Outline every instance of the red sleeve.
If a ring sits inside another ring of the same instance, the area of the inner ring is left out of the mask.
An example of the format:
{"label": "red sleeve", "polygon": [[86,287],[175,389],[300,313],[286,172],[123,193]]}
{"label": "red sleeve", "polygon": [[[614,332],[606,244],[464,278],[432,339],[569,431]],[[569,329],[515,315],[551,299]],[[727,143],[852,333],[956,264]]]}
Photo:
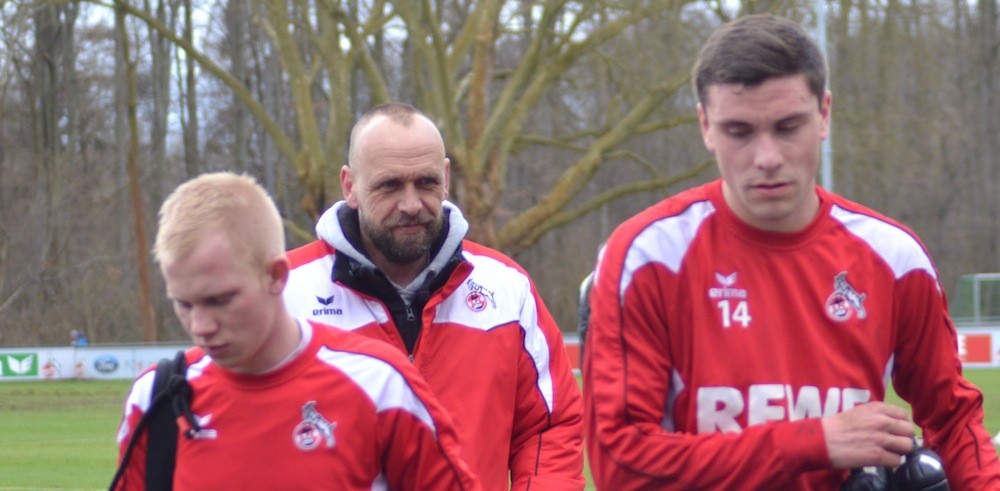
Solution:
{"label": "red sleeve", "polygon": [[[142,417],[149,407],[152,382],[155,372],[149,371],[135,381],[124,403],[123,416],[119,428],[117,438],[119,449],[119,466],[124,458],[135,429]],[[127,466],[124,469],[118,485],[115,489],[120,491],[145,489],[145,468],[147,441],[147,433],[138,434],[138,439],[132,449]]]}
{"label": "red sleeve", "polygon": [[459,457],[460,449],[453,422],[444,409],[431,394],[430,389],[413,366],[407,363],[393,364],[403,375],[417,400],[413,407],[423,408],[426,412],[397,408],[381,411],[377,416],[378,423],[376,429],[386,477],[390,489],[409,490],[442,489],[477,491],[483,488],[464,460]]}
{"label": "red sleeve", "polygon": [[673,387],[674,358],[669,351],[667,317],[667,299],[678,297],[669,293],[671,288],[679,288],[672,273],[660,264],[648,261],[628,280],[625,291],[621,291],[628,247],[632,237],[626,229],[611,238],[599,264],[591,296],[592,315],[585,350],[584,376],[588,447],[592,473],[597,489],[784,489],[803,471],[830,467],[820,421],[815,419],[769,423],[746,428],[740,433],[696,433],[663,429],[669,395],[684,388]]}
{"label": "red sleeve", "polygon": [[525,349],[521,353],[518,369],[517,403],[515,410],[510,460],[513,490],[541,489],[552,490],[582,490],[586,484],[583,475],[583,448],[582,403],[579,388],[563,344],[562,334],[532,284],[530,301],[523,306],[521,320]]}
{"label": "red sleeve", "polygon": [[961,363],[957,354],[957,336],[953,325],[947,314],[946,304],[936,281],[922,270],[916,270],[900,279],[895,300],[897,346],[893,374],[893,384],[898,394],[911,405],[915,422],[922,428],[926,446],[941,454],[951,489],[1000,489],[1000,463],[995,449],[983,425],[983,397],[980,391],[963,377]]}
{"label": "red sleeve", "polygon": [[518,360],[517,403],[514,409],[509,464],[512,476],[512,490],[542,489],[549,490],[583,490],[586,484],[583,475],[583,436],[582,403],[579,387],[566,354],[561,331],[543,302],[528,274],[519,264],[503,254],[467,240],[463,242],[463,248],[475,254],[487,255],[520,272],[526,280],[530,293],[521,307],[520,322],[525,346]]}

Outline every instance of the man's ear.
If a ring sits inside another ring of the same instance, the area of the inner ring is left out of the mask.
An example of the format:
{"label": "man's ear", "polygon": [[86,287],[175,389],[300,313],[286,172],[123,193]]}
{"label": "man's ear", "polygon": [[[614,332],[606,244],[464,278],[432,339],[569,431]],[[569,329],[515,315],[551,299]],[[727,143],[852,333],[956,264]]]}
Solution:
{"label": "man's ear", "polygon": [[821,125],[821,139],[825,140],[828,137],[832,106],[832,92],[826,91],[820,105]]}
{"label": "man's ear", "polygon": [[700,101],[697,105],[697,114],[703,142],[706,148],[710,153],[714,153],[714,144],[709,131],[709,123],[707,114],[703,105]]}
{"label": "man's ear", "polygon": [[354,194],[355,178],[353,170],[348,164],[341,167],[340,177],[341,187],[346,203],[352,208],[358,208],[358,200],[355,192]]}
{"label": "man's ear", "polygon": [[449,195],[450,185],[450,159],[446,158],[444,160],[444,198],[447,199]]}
{"label": "man's ear", "polygon": [[285,253],[274,257],[268,262],[267,269],[267,274],[268,288],[271,293],[275,295],[281,295],[287,283],[290,271],[290,262]]}

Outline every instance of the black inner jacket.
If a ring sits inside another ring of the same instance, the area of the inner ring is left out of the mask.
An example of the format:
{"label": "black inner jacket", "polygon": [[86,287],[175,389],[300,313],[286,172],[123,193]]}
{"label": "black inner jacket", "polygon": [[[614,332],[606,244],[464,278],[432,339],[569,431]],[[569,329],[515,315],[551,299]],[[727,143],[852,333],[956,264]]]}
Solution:
{"label": "black inner jacket", "polygon": [[[371,266],[364,265],[337,249],[331,280],[361,293],[380,299],[386,306],[409,354],[413,353],[414,347],[422,329],[422,312],[433,292],[443,287],[454,270],[464,259],[462,255],[462,248],[460,243],[441,271],[429,271],[423,283],[417,290],[410,305],[406,305],[396,288],[383,272]],[[344,206],[338,213],[338,220],[346,238],[353,246],[370,260],[370,256],[364,248],[361,237],[358,210]],[[443,226],[439,236],[432,245],[430,252],[431,261],[439,254],[449,232],[449,209],[445,208],[443,212]]]}

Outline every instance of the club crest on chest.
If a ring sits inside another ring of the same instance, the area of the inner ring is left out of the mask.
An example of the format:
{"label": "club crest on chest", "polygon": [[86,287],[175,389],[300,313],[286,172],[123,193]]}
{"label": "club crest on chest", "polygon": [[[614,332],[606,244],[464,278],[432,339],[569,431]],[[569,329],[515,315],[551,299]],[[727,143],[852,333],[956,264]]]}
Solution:
{"label": "club crest on chest", "polygon": [[302,416],[303,420],[297,425],[293,431],[293,441],[297,448],[307,451],[322,447],[331,448],[335,446],[336,441],[333,433],[338,423],[328,421],[316,408],[316,401],[308,401],[302,408]]}
{"label": "club crest on chest", "polygon": [[843,322],[849,320],[855,316],[859,319],[866,319],[867,313],[863,304],[867,294],[857,292],[847,280],[847,272],[841,272],[834,278],[834,291],[827,299],[825,309],[827,314],[830,319],[838,322]]}

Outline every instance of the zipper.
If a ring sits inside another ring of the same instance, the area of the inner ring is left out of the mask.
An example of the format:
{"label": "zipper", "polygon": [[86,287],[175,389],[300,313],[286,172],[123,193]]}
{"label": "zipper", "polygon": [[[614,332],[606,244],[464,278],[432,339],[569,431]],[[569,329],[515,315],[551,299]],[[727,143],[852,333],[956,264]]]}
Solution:
{"label": "zipper", "polygon": [[[413,322],[416,318],[414,311],[413,313],[412,305],[407,304],[406,307],[406,318],[408,322]],[[415,363],[414,362],[414,355],[412,351],[407,355],[411,364]],[[416,341],[414,344],[414,351],[416,347]],[[418,339],[419,341],[419,334]]]}

